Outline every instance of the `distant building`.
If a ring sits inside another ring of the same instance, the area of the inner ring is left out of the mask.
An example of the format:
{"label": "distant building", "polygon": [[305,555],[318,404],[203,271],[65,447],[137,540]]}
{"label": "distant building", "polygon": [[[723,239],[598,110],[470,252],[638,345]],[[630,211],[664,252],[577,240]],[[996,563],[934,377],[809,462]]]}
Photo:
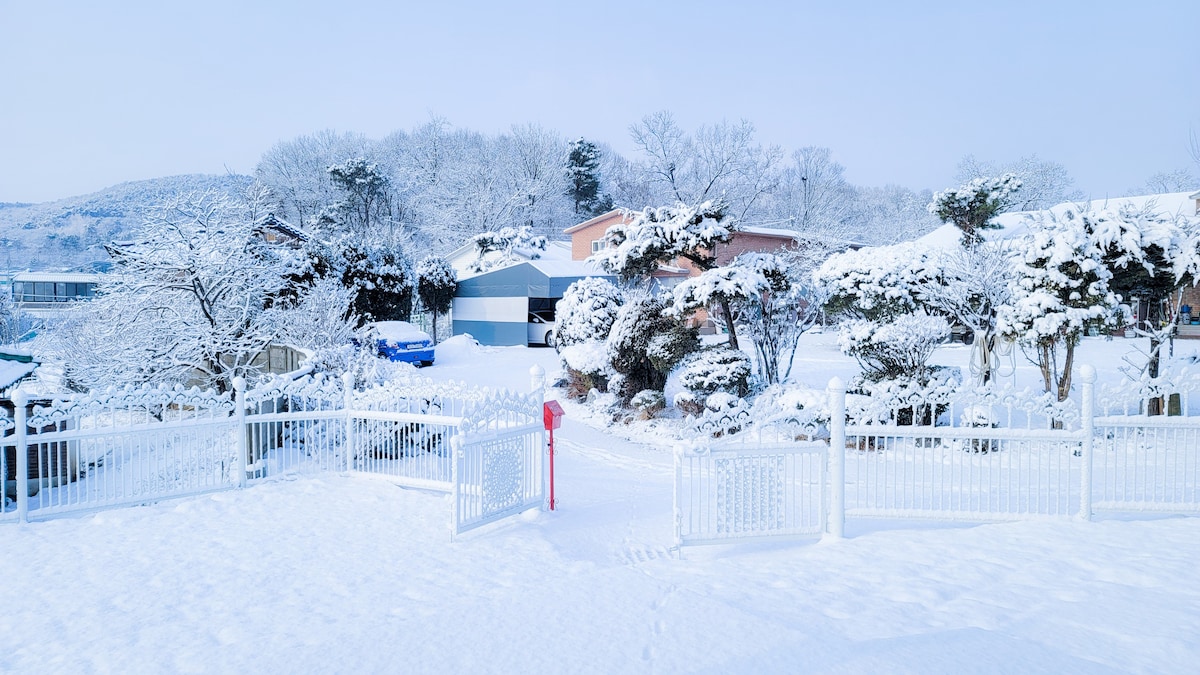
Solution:
{"label": "distant building", "polygon": [[96,288],[103,276],[94,273],[56,272],[21,272],[13,275],[10,285],[12,298],[19,310],[28,315],[40,318],[53,317],[78,301],[87,301],[94,297]]}

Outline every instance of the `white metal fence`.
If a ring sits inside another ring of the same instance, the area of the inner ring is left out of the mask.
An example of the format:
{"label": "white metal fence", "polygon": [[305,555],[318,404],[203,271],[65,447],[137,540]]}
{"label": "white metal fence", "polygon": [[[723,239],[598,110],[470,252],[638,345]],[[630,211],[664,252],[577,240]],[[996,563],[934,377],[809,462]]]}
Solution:
{"label": "white metal fence", "polygon": [[311,376],[296,380],[278,377],[249,392],[239,380],[232,396],[196,390],[153,388],[129,389],[29,403],[19,392],[13,399],[14,417],[0,417],[6,445],[2,467],[12,483],[0,507],[0,518],[26,520],[228,489],[282,474],[336,471],[384,476],[399,484],[454,493],[452,532],[462,532],[545,502],[544,433],[541,424],[541,390],[527,395],[419,380],[355,391],[350,380]]}
{"label": "white metal fence", "polygon": [[[806,411],[807,419],[820,419],[827,427],[827,454],[818,454],[810,442],[759,441],[748,416],[731,425],[739,441],[676,450],[676,544],[706,543],[752,537],[823,533],[841,537],[845,517],[922,518],[971,521],[1045,517],[1090,518],[1094,511],[1162,511],[1200,514],[1200,416],[1190,409],[1187,391],[1166,392],[1143,389],[1137,396],[1161,397],[1162,405],[1124,405],[1125,415],[1096,415],[1093,370],[1085,365],[1079,372],[1080,400],[1060,402],[1026,392],[971,390],[953,386],[915,391],[883,386],[868,396],[848,396],[840,380],[831,381],[826,405],[818,412]],[[803,452],[829,467],[793,480],[782,458]],[[788,514],[786,528],[776,516],[785,506],[799,510]],[[1117,400],[1105,392],[1106,406]],[[1164,415],[1147,415],[1153,407]]]}

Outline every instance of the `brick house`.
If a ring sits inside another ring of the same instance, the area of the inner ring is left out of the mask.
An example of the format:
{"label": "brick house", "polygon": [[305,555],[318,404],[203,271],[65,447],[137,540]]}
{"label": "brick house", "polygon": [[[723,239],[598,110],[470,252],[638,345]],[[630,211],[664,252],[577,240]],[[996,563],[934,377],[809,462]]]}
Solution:
{"label": "brick house", "polygon": [[[716,258],[718,267],[727,264],[740,254],[748,252],[771,252],[796,249],[799,244],[794,231],[756,227],[746,227],[734,232],[729,242],[719,245],[716,251]],[[567,229],[563,232],[571,237],[571,256],[573,260],[584,260],[604,247],[604,235],[609,226],[629,222],[619,208],[590,219]],[[667,286],[680,279],[699,275],[699,271],[687,259],[679,258],[671,265],[663,265],[652,276]]]}
{"label": "brick house", "polygon": [[[718,266],[726,265],[739,255],[749,252],[760,252],[769,253],[796,249],[802,244],[795,231],[760,227],[744,227],[732,233],[730,241],[717,246],[716,261]],[[584,260],[604,247],[604,234],[609,226],[629,222],[620,209],[615,209],[569,228],[563,231],[571,237],[571,252],[573,260]],[[691,262],[679,257],[672,265],[661,265],[651,276],[660,287],[669,288],[687,278],[697,276],[701,273]],[[702,332],[711,332],[714,328],[702,309],[689,321],[695,325],[702,325]],[[861,244],[846,244],[851,248],[860,248]]]}

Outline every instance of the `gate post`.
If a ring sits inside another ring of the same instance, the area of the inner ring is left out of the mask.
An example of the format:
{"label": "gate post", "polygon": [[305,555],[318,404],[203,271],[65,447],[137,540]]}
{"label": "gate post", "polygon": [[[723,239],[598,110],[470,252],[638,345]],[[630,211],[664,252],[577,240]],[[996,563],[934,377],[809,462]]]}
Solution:
{"label": "gate post", "polygon": [[29,470],[27,431],[27,413],[26,408],[28,401],[27,394],[19,389],[10,396],[14,406],[16,471],[15,475],[17,492],[17,505],[19,521],[23,523],[28,522],[29,490],[28,482]]}
{"label": "gate post", "polygon": [[248,438],[250,431],[247,425],[245,400],[246,380],[240,376],[233,378],[234,398],[234,404],[236,408],[236,417],[238,424],[238,452],[237,469],[238,473],[237,484],[240,489],[246,487],[247,481],[247,464],[249,448]]}
{"label": "gate post", "polygon": [[344,407],[346,428],[344,452],[346,456],[346,470],[349,474],[353,469],[354,463],[355,439],[354,426],[352,413],[353,401],[354,374],[350,373],[343,373],[342,378],[344,393]]}
{"label": "gate post", "polygon": [[1094,384],[1096,380],[1096,371],[1091,365],[1085,364],[1080,367],[1081,393],[1081,433],[1083,437],[1081,443],[1081,473],[1079,518],[1085,521],[1090,521],[1092,517],[1093,461],[1094,435]]}
{"label": "gate post", "polygon": [[845,406],[846,388],[841,378],[835,377],[828,384],[830,416],[830,437],[829,458],[830,506],[828,515],[827,532],[832,538],[839,539],[844,538],[845,502],[845,465],[846,427]]}

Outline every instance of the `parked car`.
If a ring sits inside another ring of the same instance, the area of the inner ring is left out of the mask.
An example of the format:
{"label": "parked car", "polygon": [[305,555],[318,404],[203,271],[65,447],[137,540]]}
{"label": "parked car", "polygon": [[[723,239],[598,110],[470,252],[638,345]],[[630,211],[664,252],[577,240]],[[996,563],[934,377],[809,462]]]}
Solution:
{"label": "parked car", "polygon": [[555,331],[556,323],[554,311],[550,310],[535,310],[528,313],[528,341],[532,344],[544,344],[553,348],[556,344]]}
{"label": "parked car", "polygon": [[378,355],[393,361],[409,362],[422,366],[433,365],[435,357],[433,341],[427,333],[410,323],[402,321],[382,321],[369,324],[376,337]]}

